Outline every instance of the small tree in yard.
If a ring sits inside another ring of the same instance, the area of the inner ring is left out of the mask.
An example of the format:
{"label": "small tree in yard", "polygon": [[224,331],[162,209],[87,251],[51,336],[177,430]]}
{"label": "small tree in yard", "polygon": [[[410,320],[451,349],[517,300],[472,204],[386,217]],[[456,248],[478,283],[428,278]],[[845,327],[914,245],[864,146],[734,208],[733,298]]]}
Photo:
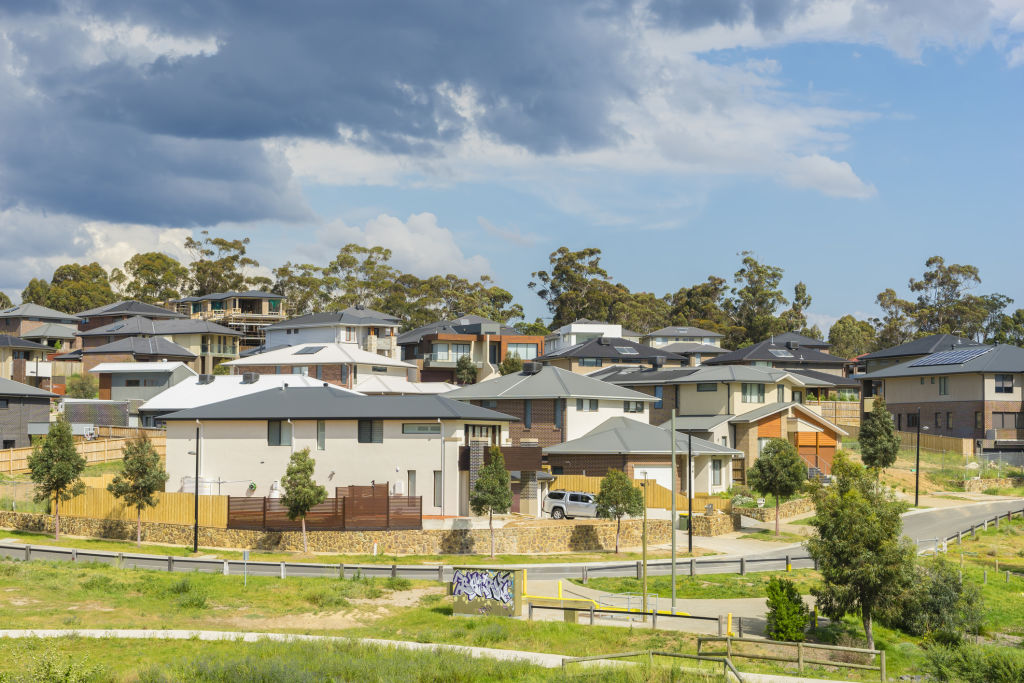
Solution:
{"label": "small tree in yard", "polygon": [[619,554],[619,548],[621,521],[622,516],[642,516],[645,502],[642,491],[636,486],[624,472],[617,470],[609,470],[605,477],[601,480],[600,490],[597,496],[597,514],[600,518],[616,520],[615,553]]}
{"label": "small tree in yard", "polygon": [[94,399],[98,396],[98,382],[96,378],[90,374],[85,375],[79,374],[72,374],[66,378],[65,395],[69,398]]}
{"label": "small tree in yard", "polygon": [[772,494],[775,498],[776,517],[775,524],[775,534],[779,536],[779,507],[781,498],[795,494],[807,478],[807,470],[805,464],[799,457],[794,446],[784,439],[774,438],[766,444],[749,473],[749,485],[755,491],[763,495]]}
{"label": "small tree in yard", "polygon": [[155,493],[162,490],[169,476],[161,464],[160,458],[147,435],[126,442],[123,451],[123,470],[107,485],[107,490],[115,497],[121,499],[127,506],[137,508],[137,546],[141,546],[141,512],[148,507],[154,507],[157,503]]}
{"label": "small tree in yard", "polygon": [[499,366],[499,372],[502,376],[519,372],[521,372],[523,368],[523,363],[519,355],[515,353],[507,353],[505,357]]}
{"label": "small tree in yard", "polygon": [[477,376],[477,370],[475,365],[469,355],[461,355],[456,362],[455,373],[456,379],[459,384],[472,384],[476,382]]}
{"label": "small tree in yard", "polygon": [[80,477],[86,465],[86,459],[78,453],[75,447],[70,423],[62,417],[50,425],[48,433],[44,438],[37,442],[28,458],[28,464],[35,487],[35,499],[38,503],[54,499],[55,529],[55,539],[59,539],[60,527],[59,505],[61,501],[66,501],[83,492],[85,487]]}
{"label": "small tree in yard", "polygon": [[793,642],[803,641],[805,637],[805,630],[808,623],[809,611],[793,581],[785,578],[772,577],[767,587],[767,604],[768,610],[766,631],[769,638],[775,640]]}
{"label": "small tree in yard", "polygon": [[810,589],[821,611],[832,620],[838,620],[851,613],[860,613],[869,649],[874,649],[872,619],[879,607],[895,602],[915,579],[914,562],[917,549],[910,540],[903,537],[901,515],[907,507],[895,499],[890,491],[880,489],[864,467],[850,461],[840,450],[833,464],[833,484],[814,492],[815,515],[811,521],[817,533],[806,543],[810,554],[817,562],[822,578],[822,586]]}
{"label": "small tree in yard", "polygon": [[471,509],[475,515],[487,514],[489,519],[490,541],[490,556],[495,557],[493,518],[494,513],[505,514],[510,510],[512,503],[511,481],[509,473],[506,469],[502,452],[497,446],[491,446],[489,460],[480,470],[469,501]]}
{"label": "small tree in yard", "polygon": [[858,437],[860,446],[861,458],[864,464],[875,471],[877,481],[881,471],[894,464],[897,458],[902,441],[896,433],[895,426],[891,414],[888,410],[883,397],[877,397],[870,413],[861,426]]}
{"label": "small tree in yard", "polygon": [[281,481],[283,492],[281,503],[288,509],[288,517],[293,520],[301,518],[302,528],[304,553],[308,553],[308,543],[305,519],[310,509],[326,500],[327,494],[325,487],[316,483],[313,478],[313,474],[315,467],[315,460],[310,456],[309,447],[292,453],[285,475]]}

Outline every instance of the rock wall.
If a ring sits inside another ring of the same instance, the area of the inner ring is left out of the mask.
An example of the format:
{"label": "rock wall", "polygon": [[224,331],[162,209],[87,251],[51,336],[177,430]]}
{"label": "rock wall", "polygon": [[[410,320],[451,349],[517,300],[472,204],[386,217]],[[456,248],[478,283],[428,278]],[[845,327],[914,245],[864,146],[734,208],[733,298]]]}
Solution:
{"label": "rock wall", "polygon": [[700,515],[694,515],[692,519],[693,529],[694,536],[715,536],[725,534],[740,529],[740,519],[738,514],[715,514],[710,516]]}
{"label": "rock wall", "polygon": [[979,493],[991,488],[1011,488],[1024,486],[1024,479],[1018,478],[999,478],[997,479],[971,479],[963,482],[965,492],[970,493]]}
{"label": "rock wall", "polygon": [[[488,554],[490,547],[489,530],[481,529],[352,532],[308,531],[310,551],[345,554],[371,554],[376,543],[378,552],[384,554]],[[496,553],[523,554],[580,551],[615,550],[615,522],[600,520],[575,520],[571,521],[542,521],[518,524],[495,530],[495,549]],[[289,551],[302,551],[302,532],[266,532],[200,527],[200,546]],[[61,517],[61,532],[69,535],[131,540],[135,538],[135,524],[128,522],[72,517]],[[157,523],[142,523],[143,541],[189,546],[193,540],[192,526]],[[0,511],[0,528],[47,532],[53,532],[53,516]],[[620,542],[621,547],[635,547],[641,544],[641,520],[623,519]],[[648,543],[652,545],[670,543],[669,520],[648,520]]]}
{"label": "rock wall", "polygon": [[[814,511],[814,504],[812,499],[808,497],[788,501],[781,504],[779,508],[779,514],[781,520]],[[764,522],[775,521],[775,507],[766,505],[764,508],[750,507],[734,508],[734,512],[744,516]]]}

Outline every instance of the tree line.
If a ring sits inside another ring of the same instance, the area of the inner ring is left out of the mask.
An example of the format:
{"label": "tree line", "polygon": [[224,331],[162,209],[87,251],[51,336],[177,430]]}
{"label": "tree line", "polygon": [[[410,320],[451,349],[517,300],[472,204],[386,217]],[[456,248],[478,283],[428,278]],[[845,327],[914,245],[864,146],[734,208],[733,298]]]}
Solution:
{"label": "tree line", "polygon": [[[532,272],[527,286],[545,304],[552,321],[525,321],[523,305],[485,274],[474,281],[450,273],[423,278],[403,272],[392,264],[390,249],[347,244],[326,264],[286,262],[272,270],[273,277],[256,274],[259,262],[248,254],[249,238],[231,240],[212,236],[205,230],[197,238],[188,237],[183,245],[191,260],[185,264],[162,252],[139,253],[109,273],[97,263],[60,265],[49,280],[34,277],[22,291],[22,299],[72,314],[127,298],[153,303],[218,292],[254,290],[278,293],[287,300],[290,315],[337,310],[357,305],[398,316],[403,330],[466,315],[478,315],[513,326],[523,334],[543,334],[580,318],[607,321],[642,334],[670,325],[690,325],[722,333],[725,348],[736,349],[784,332],[797,332],[819,340],[827,337],[816,325],[808,325],[807,312],[813,300],[805,283],[796,282],[789,297],[783,287],[784,268],[760,261],[751,251],[739,252],[740,264],[731,277],[716,276],[665,294],[629,290],[601,265],[602,250],[593,247],[575,251],[563,246],[550,254],[545,268]],[[835,355],[849,357],[909,341],[923,335],[945,332],[988,342],[1024,344],[1024,309],[1008,312],[1012,299],[1001,293],[978,294],[974,291],[982,282],[977,266],[947,263],[940,255],[927,259],[922,277],[909,279],[907,286],[913,298],[904,299],[891,287],[876,295],[879,316],[861,320],[846,314],[830,327],[827,338]],[[0,293],[0,305],[10,305],[8,298]]]}

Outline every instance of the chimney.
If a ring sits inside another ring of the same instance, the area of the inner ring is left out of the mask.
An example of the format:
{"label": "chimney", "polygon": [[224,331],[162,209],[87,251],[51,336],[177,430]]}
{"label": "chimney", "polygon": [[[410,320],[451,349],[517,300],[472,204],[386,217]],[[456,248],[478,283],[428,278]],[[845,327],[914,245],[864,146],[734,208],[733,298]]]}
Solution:
{"label": "chimney", "polygon": [[664,365],[665,361],[665,356],[654,356],[651,360],[652,369],[657,370],[661,369]]}
{"label": "chimney", "polygon": [[786,348],[790,350],[794,350],[798,348],[798,343],[794,341],[790,341],[785,344]]}
{"label": "chimney", "polygon": [[198,378],[198,385],[204,385],[211,384],[214,380],[214,376],[209,374],[201,374]]}

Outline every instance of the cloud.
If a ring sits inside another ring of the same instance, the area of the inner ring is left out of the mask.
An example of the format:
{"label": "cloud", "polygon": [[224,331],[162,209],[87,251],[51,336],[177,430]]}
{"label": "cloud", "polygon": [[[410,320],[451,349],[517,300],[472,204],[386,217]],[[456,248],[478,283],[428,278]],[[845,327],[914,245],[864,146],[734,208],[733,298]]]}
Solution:
{"label": "cloud", "polygon": [[449,272],[469,278],[474,278],[492,272],[488,259],[480,255],[465,256],[452,230],[439,225],[436,216],[430,213],[412,214],[407,220],[384,214],[369,220],[362,226],[349,225],[341,220],[330,221],[318,234],[318,243],[324,248],[320,253],[334,254],[347,243],[355,243],[366,247],[379,246],[390,249],[392,253],[391,264],[403,271],[422,277]]}
{"label": "cloud", "polygon": [[478,217],[477,222],[486,232],[509,242],[522,246],[532,246],[542,241],[542,238],[538,235],[530,233],[522,233],[518,227],[503,228],[499,228],[483,217]]}

